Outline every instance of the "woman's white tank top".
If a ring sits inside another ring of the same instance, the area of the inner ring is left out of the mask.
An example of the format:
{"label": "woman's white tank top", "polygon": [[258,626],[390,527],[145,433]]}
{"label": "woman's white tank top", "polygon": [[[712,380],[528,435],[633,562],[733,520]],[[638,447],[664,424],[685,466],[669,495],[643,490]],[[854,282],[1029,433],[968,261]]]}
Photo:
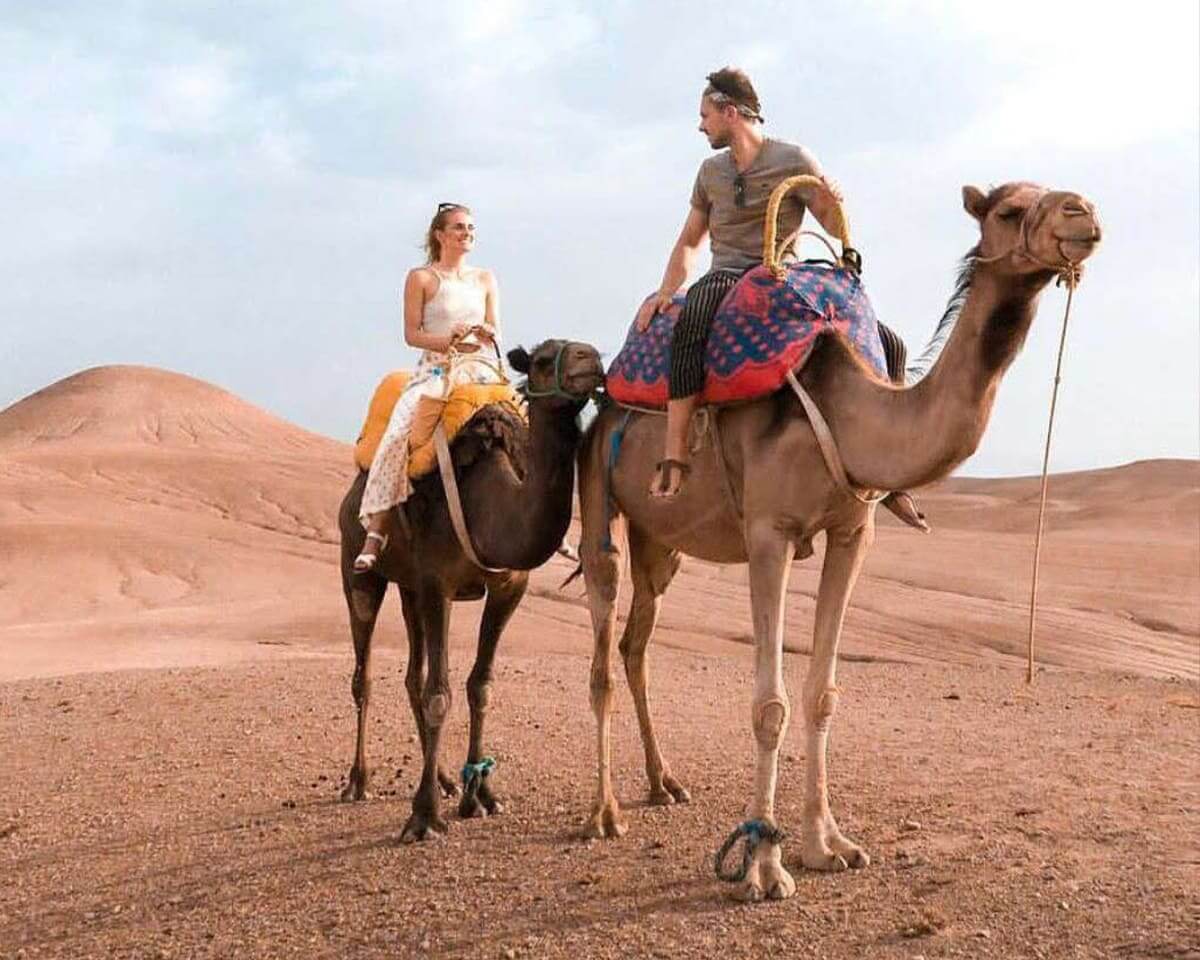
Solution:
{"label": "woman's white tank top", "polygon": [[425,304],[422,316],[422,326],[425,331],[437,335],[448,335],[452,324],[457,321],[463,321],[471,325],[483,325],[485,318],[486,291],[482,284],[472,279],[460,279],[439,270],[431,265],[430,268],[439,279],[439,286],[433,297]]}

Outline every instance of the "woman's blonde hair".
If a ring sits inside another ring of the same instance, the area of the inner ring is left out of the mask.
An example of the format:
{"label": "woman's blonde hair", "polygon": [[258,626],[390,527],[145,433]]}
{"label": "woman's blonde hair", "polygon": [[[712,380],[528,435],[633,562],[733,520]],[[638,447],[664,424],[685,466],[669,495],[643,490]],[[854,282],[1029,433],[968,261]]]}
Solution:
{"label": "woman's blonde hair", "polygon": [[440,259],[441,251],[441,245],[436,236],[437,231],[444,229],[451,214],[461,211],[471,215],[471,209],[463,204],[449,203],[440,203],[436,212],[432,219],[425,238],[424,247],[427,257],[427,263],[431,264],[436,262]]}

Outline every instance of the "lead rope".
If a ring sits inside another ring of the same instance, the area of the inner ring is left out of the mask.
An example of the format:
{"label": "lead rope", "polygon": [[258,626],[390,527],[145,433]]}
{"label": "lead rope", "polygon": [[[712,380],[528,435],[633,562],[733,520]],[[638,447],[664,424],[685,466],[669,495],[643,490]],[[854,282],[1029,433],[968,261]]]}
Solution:
{"label": "lead rope", "polygon": [[1039,509],[1032,572],[1030,603],[1026,683],[1032,684],[1035,672],[1034,650],[1035,644],[1036,607],[1039,580],[1040,553],[1043,534],[1048,485],[1048,467],[1058,391],[1061,380],[1061,374],[1068,324],[1074,291],[1080,279],[1079,268],[1073,262],[1059,275],[1059,284],[1065,284],[1068,291],[1059,344],[1045,444]]}

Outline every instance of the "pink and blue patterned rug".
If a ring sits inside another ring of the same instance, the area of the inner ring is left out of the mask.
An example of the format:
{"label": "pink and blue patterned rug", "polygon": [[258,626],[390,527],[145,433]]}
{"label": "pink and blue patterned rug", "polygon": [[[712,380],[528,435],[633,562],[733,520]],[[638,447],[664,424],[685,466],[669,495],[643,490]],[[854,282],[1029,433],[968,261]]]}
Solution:
{"label": "pink and blue patterned rug", "polygon": [[[706,351],[707,378],[701,402],[721,404],[753,399],[773,392],[785,383],[787,371],[801,368],[820,335],[839,332],[882,379],[887,379],[885,356],[875,315],[859,277],[849,271],[818,263],[793,263],[782,281],[776,281],[762,265],[748,272],[729,293],[716,312]],[[645,333],[633,327],[607,373],[607,393],[620,403],[657,408],[666,407],[671,335],[686,297],[677,295],[666,312],[657,314]]]}

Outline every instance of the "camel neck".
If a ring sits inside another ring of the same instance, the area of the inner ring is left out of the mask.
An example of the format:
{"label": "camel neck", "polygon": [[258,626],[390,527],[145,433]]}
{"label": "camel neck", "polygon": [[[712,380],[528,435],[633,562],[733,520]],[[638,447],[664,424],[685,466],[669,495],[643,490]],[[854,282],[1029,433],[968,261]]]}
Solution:
{"label": "camel neck", "polygon": [[848,474],[857,483],[879,489],[908,489],[941,479],[975,452],[989,420],[999,382],[1023,344],[1036,311],[1038,297],[1049,278],[1041,274],[1023,278],[999,276],[988,270],[976,269],[958,319],[943,350],[926,377],[910,388],[898,388],[872,380],[842,342],[828,343],[804,373],[838,441]]}

